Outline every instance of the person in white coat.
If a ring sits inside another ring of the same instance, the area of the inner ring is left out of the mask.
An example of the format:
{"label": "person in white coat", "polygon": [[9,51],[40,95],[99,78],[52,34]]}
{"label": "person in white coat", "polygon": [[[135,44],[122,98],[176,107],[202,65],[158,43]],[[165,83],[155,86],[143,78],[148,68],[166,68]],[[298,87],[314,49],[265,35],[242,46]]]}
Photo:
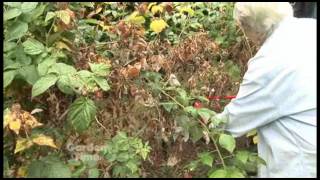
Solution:
{"label": "person in white coat", "polygon": [[248,68],[245,74],[237,95],[225,108],[223,112],[217,115],[217,118],[224,118],[228,120],[224,129],[236,137],[241,136],[254,129],[257,129],[259,139],[258,148],[258,155],[266,161],[267,166],[259,165],[258,177],[316,177],[316,81],[316,19],[294,18],[292,8],[289,3],[270,2],[266,3],[259,2],[235,3],[234,17],[246,36],[253,42],[261,47],[254,57],[248,61]]}

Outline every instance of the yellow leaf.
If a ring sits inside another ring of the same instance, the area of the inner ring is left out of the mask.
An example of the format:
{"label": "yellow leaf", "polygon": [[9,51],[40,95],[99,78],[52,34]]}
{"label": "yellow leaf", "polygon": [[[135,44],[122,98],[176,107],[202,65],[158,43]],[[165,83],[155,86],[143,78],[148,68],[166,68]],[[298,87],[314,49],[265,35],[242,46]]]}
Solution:
{"label": "yellow leaf", "polygon": [[34,120],[26,120],[25,123],[27,125],[31,128],[33,128],[38,127],[43,125],[43,124],[38,122]]}
{"label": "yellow leaf", "polygon": [[150,26],[151,30],[157,33],[159,33],[163,31],[168,25],[164,20],[160,19],[161,20],[155,20],[151,22]]}
{"label": "yellow leaf", "polygon": [[8,109],[7,108],[4,112],[4,121],[3,128],[5,128],[12,120],[13,122],[12,114],[11,116],[11,111]]}
{"label": "yellow leaf", "polygon": [[148,6],[149,11],[151,7],[157,4],[156,2],[152,2],[154,3],[150,3]]}
{"label": "yellow leaf", "polygon": [[27,166],[22,166],[18,169],[17,176],[17,177],[21,178],[22,177],[26,177],[27,173]]}
{"label": "yellow leaf", "polygon": [[16,144],[16,145],[14,153],[16,153],[24,150],[32,146],[33,145],[32,141],[27,140],[29,139],[22,138],[18,138]]}
{"label": "yellow leaf", "polygon": [[246,137],[254,136],[256,133],[257,135],[257,133],[256,129],[254,129],[252,130],[246,134]]}
{"label": "yellow leaf", "polygon": [[20,119],[16,119],[14,120],[9,122],[9,128],[13,131],[18,135],[19,133],[19,131],[21,127],[21,120]]}
{"label": "yellow leaf", "polygon": [[102,28],[104,30],[109,31],[112,26],[102,25],[104,24],[99,24]]}
{"label": "yellow leaf", "polygon": [[57,11],[55,12],[58,18],[59,18],[64,22],[62,23],[69,24],[70,22],[70,18],[71,20],[69,12],[65,10],[59,10],[61,11]]}
{"label": "yellow leaf", "polygon": [[191,16],[195,15],[194,14],[194,10],[193,10],[189,7],[184,7],[180,9],[180,13],[186,12]]}
{"label": "yellow leaf", "polygon": [[65,49],[69,51],[70,51],[72,50],[68,47],[69,46],[64,43],[60,41],[56,43],[56,48],[61,49]]}
{"label": "yellow leaf", "polygon": [[134,12],[129,16],[127,20],[132,23],[141,25],[142,24],[145,22],[145,18],[143,16],[137,15],[140,13],[136,11]]}
{"label": "yellow leaf", "polygon": [[253,137],[253,142],[254,144],[258,144],[259,142],[259,136],[257,135]]}
{"label": "yellow leaf", "polygon": [[151,11],[154,15],[155,14],[158,12],[161,12],[159,13],[163,12],[163,7],[162,6],[154,5],[156,6],[152,6]]}
{"label": "yellow leaf", "polygon": [[51,137],[43,135],[42,133],[41,135],[40,135],[37,137],[32,139],[33,143],[35,143],[39,145],[49,146],[54,148],[58,148],[57,147],[54,143],[53,139]]}
{"label": "yellow leaf", "polygon": [[58,26],[54,25],[53,26],[53,31],[56,32],[58,31]]}

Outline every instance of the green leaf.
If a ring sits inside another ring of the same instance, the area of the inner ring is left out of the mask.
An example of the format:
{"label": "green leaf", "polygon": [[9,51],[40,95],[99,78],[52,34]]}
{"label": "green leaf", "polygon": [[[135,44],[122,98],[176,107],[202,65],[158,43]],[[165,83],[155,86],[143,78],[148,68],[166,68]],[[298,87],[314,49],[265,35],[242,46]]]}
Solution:
{"label": "green leaf", "polygon": [[240,160],[242,163],[246,164],[247,161],[249,157],[249,152],[247,151],[238,151],[236,154],[236,159]]}
{"label": "green leaf", "polygon": [[81,2],[80,4],[83,6],[87,7],[94,8],[94,3],[92,2]]}
{"label": "green leaf", "polygon": [[192,161],[184,168],[186,168],[190,171],[194,171],[198,166],[198,162],[199,162],[197,159],[196,161]]}
{"label": "green leaf", "polygon": [[41,78],[33,85],[32,90],[32,97],[33,97],[37,96],[41,94],[51,87],[51,86],[55,84],[58,79],[57,75],[49,74]]}
{"label": "green leaf", "polygon": [[212,167],[213,159],[214,161],[212,154],[209,152],[203,152],[199,154],[198,153],[198,157],[199,157],[201,162],[204,164],[209,166]]}
{"label": "green leaf", "polygon": [[237,168],[233,168],[233,169],[228,171],[227,176],[229,178],[245,178],[245,176],[238,170],[235,169]]}
{"label": "green leaf", "polygon": [[49,69],[56,61],[56,59],[50,56],[50,57],[45,58],[40,64],[39,62],[37,69],[40,76],[42,76],[46,75]]}
{"label": "green leaf", "polygon": [[109,68],[111,68],[107,65],[102,63],[98,64],[89,63],[90,68],[92,72],[96,75],[101,76],[107,76],[109,72]]}
{"label": "green leaf", "polygon": [[188,105],[189,101],[189,99],[185,90],[183,89],[177,89],[177,91],[179,95],[177,98],[177,99],[180,103],[184,105]]}
{"label": "green leaf", "polygon": [[227,171],[224,169],[219,169],[215,171],[209,175],[209,178],[226,178],[227,176]]}
{"label": "green leaf", "polygon": [[131,161],[130,161],[126,163],[126,166],[130,169],[132,173],[136,172],[138,169],[138,167],[135,162]]}
{"label": "green leaf", "polygon": [[18,39],[25,35],[28,30],[28,24],[24,22],[20,21],[17,21],[15,22],[11,25],[9,26],[7,30],[6,39],[9,41],[13,40]]}
{"label": "green leaf", "polygon": [[8,63],[8,65],[5,65],[4,70],[4,71],[11,70],[16,70],[20,68],[21,66],[21,64],[13,62],[12,63]]}
{"label": "green leaf", "polygon": [[32,55],[35,55],[39,54],[44,51],[44,47],[42,43],[34,39],[29,39],[22,44],[24,48],[25,53]]}
{"label": "green leaf", "polygon": [[70,123],[77,132],[82,132],[88,128],[93,120],[94,120],[96,113],[97,112],[96,107],[93,101],[89,99],[84,97],[80,97],[73,102],[70,107],[69,110],[67,117],[68,122]]}
{"label": "green leaf", "polygon": [[40,5],[33,10],[32,12],[28,13],[29,16],[29,13],[32,18],[32,20],[37,20],[35,19],[42,15],[44,11],[48,5],[46,4],[42,4]]}
{"label": "green leaf", "polygon": [[81,164],[80,166],[75,169],[72,173],[72,177],[75,178],[79,178],[79,176],[80,176],[84,173],[87,168],[85,164]]}
{"label": "green leaf", "polygon": [[69,168],[67,167],[69,166],[67,166],[61,162],[54,162],[56,163],[51,163],[53,164],[48,165],[44,171],[45,173],[46,171],[46,177],[49,178],[69,178],[71,177],[71,173]]}
{"label": "green leaf", "polygon": [[10,7],[20,8],[21,6],[21,2],[4,2],[4,4]]}
{"label": "green leaf", "polygon": [[162,103],[158,103],[163,106],[167,112],[171,112],[171,110],[177,109],[177,107],[176,103],[172,102],[164,102]]}
{"label": "green leaf", "polygon": [[197,125],[193,127],[192,128],[192,129],[190,133],[191,134],[191,138],[194,143],[198,141],[198,140],[202,138],[203,135],[202,128]]}
{"label": "green leaf", "polygon": [[255,162],[257,164],[261,164],[266,165],[266,162],[264,161],[265,160],[256,155],[252,153],[251,155],[250,153],[249,160],[251,162]]}
{"label": "green leaf", "polygon": [[21,9],[14,8],[12,9],[7,10],[9,11],[5,11],[3,15],[4,21],[6,21],[10,19],[12,19],[18,16],[22,13],[20,10]]}
{"label": "green leaf", "polygon": [[227,150],[231,153],[232,153],[235,148],[235,140],[233,136],[225,134],[221,134],[219,138],[219,142],[220,146]]}
{"label": "green leaf", "polygon": [[103,91],[107,91],[111,88],[110,87],[106,79],[102,77],[99,77],[95,76],[93,77],[95,81]]}
{"label": "green leaf", "polygon": [[151,148],[147,143],[143,146],[145,147],[140,150],[140,154],[143,159],[143,160],[147,160],[146,159],[151,149]]}
{"label": "green leaf", "polygon": [[13,42],[9,42],[5,41],[4,44],[3,51],[6,52],[7,52],[13,49],[17,46],[17,43]]}
{"label": "green leaf", "polygon": [[4,81],[4,88],[5,88],[9,85],[10,85],[14,78],[17,72],[14,70],[10,70],[12,71],[6,71],[5,70],[3,79]]}
{"label": "green leaf", "polygon": [[124,174],[125,172],[126,174],[126,167],[124,166],[115,166],[112,170],[112,175],[116,177],[118,177]]}
{"label": "green leaf", "polygon": [[53,12],[48,12],[46,16],[45,21],[46,22],[55,17],[57,15]]}
{"label": "green leaf", "polygon": [[27,56],[22,45],[18,45],[18,48],[17,46],[15,53],[16,51],[16,60],[22,65],[30,65],[32,60],[29,56]]}
{"label": "green leaf", "polygon": [[59,89],[60,90],[64,93],[66,94],[73,95],[73,93],[74,95],[71,81],[71,77],[68,75],[62,75],[60,76],[59,77],[59,78],[57,82],[57,86]]}
{"label": "green leaf", "polygon": [[32,161],[30,165],[28,166],[27,175],[28,178],[37,178],[42,177],[42,175],[44,168],[46,165],[43,161],[37,160],[36,161]]}
{"label": "green leaf", "polygon": [[186,112],[191,114],[192,116],[196,118],[197,116],[197,109],[192,106],[188,106],[186,107],[185,107],[184,111],[186,111]]}
{"label": "green leaf", "polygon": [[21,6],[21,9],[23,13],[27,13],[35,9],[38,3],[39,2],[23,2]]}
{"label": "green leaf", "polygon": [[60,159],[54,156],[48,156],[38,160],[32,161],[27,170],[27,177],[30,178],[69,178],[71,177],[71,173],[69,167],[60,161]]}
{"label": "green leaf", "polygon": [[89,169],[88,174],[88,178],[98,178],[100,173],[98,169],[96,168],[92,168],[94,169]]}
{"label": "green leaf", "polygon": [[81,161],[75,159],[72,159],[68,160],[68,165],[71,166],[80,166],[81,165]]}
{"label": "green leaf", "polygon": [[267,164],[265,160],[258,156],[257,157],[257,163],[260,164],[265,165],[266,167]]}
{"label": "green leaf", "polygon": [[50,73],[54,73],[60,75],[66,75],[70,74],[71,75],[76,73],[77,72],[75,68],[73,66],[65,64],[66,63],[55,63],[49,68],[48,73],[48,74]]}
{"label": "green leaf", "polygon": [[125,162],[129,159],[129,155],[128,152],[123,152],[119,154],[117,158],[117,161],[121,162]]}
{"label": "green leaf", "polygon": [[242,173],[238,168],[231,166],[233,167],[227,167],[226,170],[227,172],[225,177],[228,178],[243,178],[245,177]]}
{"label": "green leaf", "polygon": [[29,66],[24,66],[22,67],[18,70],[20,75],[23,77],[25,81],[27,81],[30,85],[34,85],[34,84],[39,78],[38,72],[37,71],[35,65],[27,65]]}

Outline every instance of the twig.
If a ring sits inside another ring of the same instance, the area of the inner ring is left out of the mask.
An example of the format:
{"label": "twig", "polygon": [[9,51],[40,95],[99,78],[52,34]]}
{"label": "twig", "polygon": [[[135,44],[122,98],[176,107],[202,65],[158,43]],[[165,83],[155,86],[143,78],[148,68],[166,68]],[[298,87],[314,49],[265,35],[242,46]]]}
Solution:
{"label": "twig", "polygon": [[161,89],[159,89],[160,91],[171,99],[177,104],[184,109],[186,109],[184,108],[186,107],[181,104],[174,98]]}
{"label": "twig", "polygon": [[57,119],[60,121],[65,117],[68,112],[68,110],[67,110]]}
{"label": "twig", "polygon": [[48,38],[53,27],[56,20],[56,19],[55,17],[50,28],[47,34],[46,35],[46,44],[48,47]]}
{"label": "twig", "polygon": [[96,120],[99,125],[107,131],[108,131],[106,127],[105,129],[105,125],[104,127],[98,120],[96,116],[95,118]]}
{"label": "twig", "polygon": [[[220,151],[218,146],[214,138],[215,137],[210,136],[218,153],[219,157],[224,168],[226,168],[226,166]],[[208,134],[210,134],[208,129],[207,128],[205,124],[203,124],[203,121],[202,123],[200,119],[199,121],[200,123]]]}

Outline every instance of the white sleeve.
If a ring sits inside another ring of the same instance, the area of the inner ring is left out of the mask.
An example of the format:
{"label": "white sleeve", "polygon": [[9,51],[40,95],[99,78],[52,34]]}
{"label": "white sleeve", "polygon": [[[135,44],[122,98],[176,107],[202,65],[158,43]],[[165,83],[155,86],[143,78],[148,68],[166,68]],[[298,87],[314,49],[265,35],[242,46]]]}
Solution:
{"label": "white sleeve", "polygon": [[225,130],[231,133],[233,136],[238,137],[243,135],[253,129],[260,127],[280,118],[277,108],[275,104],[270,96],[272,90],[268,86],[270,83],[270,73],[270,68],[266,67],[264,62],[269,60],[262,57],[251,59],[256,62],[251,62],[240,86],[239,91],[235,99],[234,99],[227,105],[222,113],[217,116],[219,116],[227,119],[227,123],[225,127]]}

